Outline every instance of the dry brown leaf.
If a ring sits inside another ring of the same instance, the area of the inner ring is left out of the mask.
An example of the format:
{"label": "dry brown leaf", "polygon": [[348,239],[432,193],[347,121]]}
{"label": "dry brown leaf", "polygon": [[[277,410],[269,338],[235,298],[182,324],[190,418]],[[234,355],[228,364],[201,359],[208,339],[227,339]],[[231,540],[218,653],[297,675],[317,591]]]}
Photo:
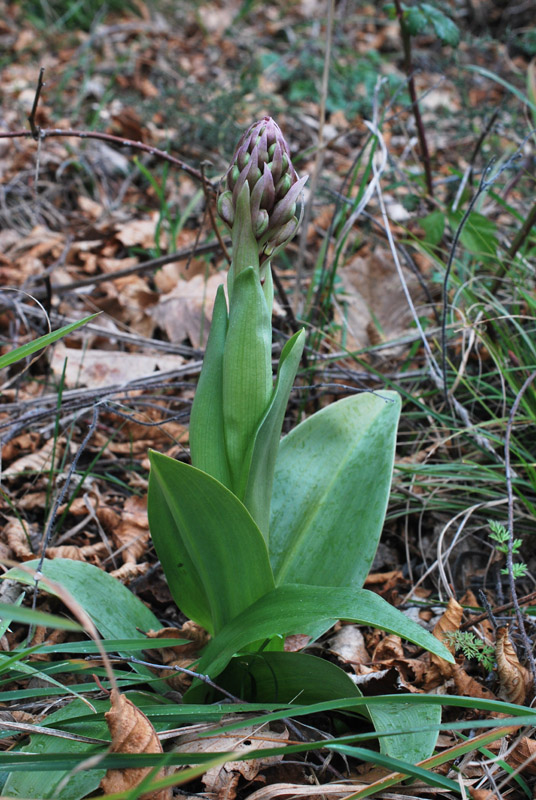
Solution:
{"label": "dry brown leaf", "polygon": [[104,542],[97,542],[97,543],[80,547],[73,545],[63,545],[55,547],[50,547],[46,549],[46,556],[51,559],[56,558],[65,558],[73,560],[84,561],[90,560],[96,562],[100,557],[108,555],[108,548]]}
{"label": "dry brown leaf", "polygon": [[2,537],[5,541],[10,549],[16,557],[21,560],[29,560],[35,557],[35,553],[32,552],[29,541],[29,537],[31,533],[31,528],[27,523],[23,526],[18,518],[14,517],[8,517],[2,532]]}
{"label": "dry brown leaf", "polygon": [[531,775],[536,775],[536,740],[528,737],[523,737],[509,754],[506,759],[507,763],[514,768],[517,769],[521,767],[521,771]]}
{"label": "dry brown leaf", "polygon": [[272,798],[287,797],[311,797],[315,796],[330,797],[346,796],[350,793],[355,792],[367,785],[353,781],[350,783],[309,785],[286,783],[269,784],[248,795],[247,800],[272,800]]}
{"label": "dry brown leaf", "polygon": [[[345,346],[350,350],[362,348],[383,340],[390,340],[398,337],[407,331],[412,318],[391,254],[386,249],[378,248],[366,257],[356,256],[338,272],[345,295],[344,302],[345,308],[336,307],[335,322],[340,324],[345,338]],[[424,296],[414,275],[404,268],[409,290],[416,302]]]}
{"label": "dry brown leaf", "polygon": [[131,495],[125,502],[121,515],[119,525],[111,531],[116,547],[121,550],[121,554],[125,564],[129,563],[134,564],[146,552],[146,544],[149,538],[149,528],[147,510],[147,498]]}
{"label": "dry brown leaf", "polygon": [[452,676],[454,681],[455,693],[465,696],[479,698],[496,700],[497,698],[492,692],[483,686],[476,680],[469,675],[459,664],[452,665]]}
{"label": "dry brown leaf", "polygon": [[[451,597],[446,608],[444,613],[434,627],[433,631],[433,635],[441,641],[450,651],[453,655],[455,652],[455,647],[444,639],[446,633],[454,632],[458,631],[462,621],[463,613],[463,607],[457,602],[455,598]],[[444,677],[450,677],[453,673],[455,665],[451,664],[435,654],[431,654],[431,663],[437,666]]]}
{"label": "dry brown leaf", "polygon": [[370,662],[370,656],[366,648],[363,634],[357,625],[343,625],[327,642],[329,651],[343,661],[354,666],[358,666]]}
{"label": "dry brown leaf", "polygon": [[[257,727],[246,727],[230,734],[204,738],[186,742],[181,742],[181,738],[178,739],[176,749],[183,753],[192,753],[222,751],[246,752],[250,750],[269,749],[288,739],[288,730],[278,733],[270,731],[263,735]],[[262,768],[279,762],[283,759],[282,755],[263,758],[249,759],[228,762],[221,767],[213,767],[204,774],[202,780],[207,792],[215,793],[218,800],[233,800],[240,775],[249,781],[255,779]]]}
{"label": "dry brown leaf", "polygon": [[472,789],[471,787],[467,787],[469,788],[470,797],[474,800],[498,800],[497,795],[490,790],[484,789]]}
{"label": "dry brown leaf", "polygon": [[12,439],[4,445],[3,445],[1,450],[2,456],[2,462],[9,462],[16,458],[21,457],[21,454],[35,451],[41,440],[41,435],[35,431],[31,433],[25,433]]}
{"label": "dry brown leaf", "polygon": [[[120,230],[116,234],[116,238],[124,245],[129,247],[138,245],[146,249],[155,248],[155,235],[159,220],[159,216],[157,212],[153,219],[137,220],[133,220],[121,226]],[[167,238],[164,230],[161,228],[159,243],[162,248],[167,247]]]}
{"label": "dry brown leaf", "polygon": [[372,660],[375,662],[379,662],[392,659],[404,659],[404,652],[402,642],[399,636],[391,634],[384,637],[378,644],[374,651]]}
{"label": "dry brown leaf", "polygon": [[35,472],[39,473],[50,470],[53,456],[54,458],[54,468],[58,465],[59,461],[62,456],[65,443],[65,439],[61,438],[51,438],[43,447],[16,460],[2,472],[2,477],[8,480],[18,478],[22,472]]}
{"label": "dry brown leaf", "polygon": [[124,583],[128,583],[138,577],[147,573],[149,569],[150,565],[148,562],[136,563],[130,562],[126,562],[117,569],[112,571],[110,574],[117,579]]}
{"label": "dry brown leaf", "polygon": [[[111,694],[111,709],[104,714],[112,739],[111,753],[163,753],[162,747],[155,730],[148,718],[127,698],[114,688]],[[100,787],[105,793],[124,792],[137,786],[152,769],[148,768],[111,769],[107,771],[101,782]],[[142,800],[171,800],[173,790],[169,788],[143,795]],[[157,777],[163,777],[165,772],[161,771]]]}
{"label": "dry brown leaf", "polygon": [[163,663],[171,668],[162,672],[162,677],[166,678],[170,686],[177,691],[184,692],[191,683],[192,677],[173,668],[173,667],[188,668],[197,660],[199,651],[206,645],[210,637],[206,630],[192,621],[188,621],[180,628],[164,628],[157,631],[151,631],[147,633],[148,638],[174,638],[190,640],[185,644],[163,648],[158,651]]}
{"label": "dry brown leaf", "polygon": [[121,384],[152,375],[156,371],[163,371],[176,369],[185,361],[181,356],[160,354],[151,355],[95,349],[87,350],[81,350],[67,347],[60,341],[55,347],[51,359],[51,369],[58,378],[63,373],[65,361],[67,357],[67,366],[65,372],[65,384],[70,387],[76,387],[83,385],[97,388],[114,384]]}
{"label": "dry brown leaf", "polygon": [[499,697],[505,701],[522,705],[524,702],[531,683],[530,674],[527,669],[520,664],[515,650],[508,636],[508,628],[502,627],[497,630],[497,636],[495,648],[495,653],[497,664],[497,670],[500,681]]}
{"label": "dry brown leaf", "polygon": [[187,281],[180,279],[172,291],[162,296],[159,302],[153,311],[154,318],[158,325],[164,329],[171,342],[179,343],[188,337],[193,347],[197,348],[206,345],[212,314],[213,305],[218,287],[224,282],[225,273],[218,273],[205,280],[205,276],[197,275]]}

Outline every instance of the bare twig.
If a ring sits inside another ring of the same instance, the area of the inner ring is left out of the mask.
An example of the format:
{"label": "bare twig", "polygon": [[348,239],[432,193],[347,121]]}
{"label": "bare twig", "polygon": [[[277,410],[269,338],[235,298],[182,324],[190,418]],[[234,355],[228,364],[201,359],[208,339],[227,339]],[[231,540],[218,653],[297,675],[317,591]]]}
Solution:
{"label": "bare twig", "polygon": [[[148,153],[168,162],[197,180],[206,184],[208,192],[216,193],[216,185],[204,178],[201,172],[187,164],[183,161],[156,147],[134,140],[102,132],[75,129],[39,128],[38,140],[54,137],[73,137],[83,139],[95,139],[108,142],[120,147],[127,147]],[[0,132],[0,138],[34,138],[32,131],[22,130]]]}
{"label": "bare twig", "polygon": [[39,73],[37,86],[31,111],[28,120],[32,137],[34,140],[38,141],[42,130],[35,124],[35,118],[40,95],[42,89],[45,85],[43,78],[45,69],[42,66]]}
{"label": "bare twig", "polygon": [[534,686],[536,686],[536,662],[533,651],[533,645],[526,631],[523,614],[518,600],[514,574],[513,561],[514,526],[514,502],[510,461],[510,439],[515,416],[524,393],[536,377],[536,371],[533,371],[524,382],[516,397],[509,416],[506,431],[504,448],[505,452],[505,468],[508,499],[508,551],[506,557],[506,565],[508,572],[508,578],[513,608],[514,608],[519,628],[533,677]]}
{"label": "bare twig", "polygon": [[[464,630],[483,621],[488,618],[488,611],[480,613],[461,625],[459,630]],[[536,591],[534,591],[517,599],[520,606],[530,604],[536,602]],[[493,615],[497,616],[509,610],[513,607],[513,603],[511,600],[510,602],[497,606],[491,609]],[[467,609],[466,608],[466,613],[474,614],[475,613]]]}
{"label": "bare twig", "polygon": [[196,672],[187,668],[172,664],[165,665],[144,661],[134,657],[129,657],[124,660],[152,668],[162,670],[172,670],[189,676],[198,679],[212,688],[218,691],[234,702],[239,703],[244,703],[245,701],[229,692],[218,685],[207,675]]}
{"label": "bare twig", "polygon": [[401,0],[395,0],[395,4],[396,12],[400,27],[404,53],[404,69],[408,79],[408,86],[421,152],[421,156],[424,168],[428,195],[433,199],[434,193],[430,157],[424,126],[420,112],[414,77],[414,71],[412,63],[411,46],[411,36],[404,18]]}
{"label": "bare twig", "polygon": [[[81,279],[67,284],[51,284],[51,291],[58,296],[62,296],[80,288],[91,286],[135,274],[140,275],[153,271],[169,263],[188,260],[192,255],[201,255],[216,252],[221,248],[220,242],[205,242],[193,248],[189,247],[172,253],[142,262],[133,266],[117,270],[113,272]],[[43,280],[43,276],[37,276],[31,283],[37,283]],[[223,245],[229,245],[231,240],[224,240]]]}

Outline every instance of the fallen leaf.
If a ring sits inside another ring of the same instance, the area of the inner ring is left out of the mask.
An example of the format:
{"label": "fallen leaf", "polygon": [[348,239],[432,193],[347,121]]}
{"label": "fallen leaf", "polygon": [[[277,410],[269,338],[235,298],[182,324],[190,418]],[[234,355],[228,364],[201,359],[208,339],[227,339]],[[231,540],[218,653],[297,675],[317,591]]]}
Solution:
{"label": "fallen leaf", "polygon": [[523,736],[506,758],[507,763],[514,768],[531,775],[536,775],[536,739]]}
{"label": "fallen leaf", "polygon": [[370,662],[370,656],[366,648],[363,634],[357,625],[343,625],[327,642],[329,652],[337,656],[340,660],[353,666],[358,666]]}
{"label": "fallen leaf", "polygon": [[[463,613],[463,607],[457,602],[455,598],[451,597],[446,608],[444,613],[434,627],[433,631],[433,635],[441,641],[454,656],[455,650],[455,646],[445,639],[445,634],[458,631],[462,621]],[[450,663],[436,655],[431,654],[431,663],[435,664],[439,669],[444,677],[450,677],[453,673],[455,665]]]}
{"label": "fallen leaf", "polygon": [[24,561],[32,559],[35,555],[30,546],[30,537],[32,530],[28,524],[23,525],[19,519],[15,517],[8,517],[5,525],[2,531],[2,537],[16,558]]}
{"label": "fallen leaf", "polygon": [[508,628],[502,627],[497,630],[497,636],[495,648],[495,653],[497,664],[497,670],[500,681],[499,697],[505,701],[522,705],[525,700],[529,687],[532,682],[529,671],[520,664],[515,650],[508,635]]}
{"label": "fallen leaf", "polygon": [[125,502],[120,518],[119,525],[111,531],[116,547],[120,549],[124,563],[136,563],[146,550],[146,544],[149,538],[149,528],[147,512],[147,498],[131,495]]}
{"label": "fallen leaf", "polygon": [[52,464],[52,459],[54,458],[53,467],[57,466],[62,455],[65,442],[64,438],[51,438],[43,447],[16,460],[2,472],[2,477],[8,480],[20,477],[21,473],[50,471]]}
{"label": "fallen leaf", "polygon": [[93,349],[89,350],[81,350],[67,347],[61,341],[55,346],[51,359],[51,367],[54,373],[58,378],[63,372],[66,357],[67,365],[65,372],[65,384],[70,387],[76,387],[84,385],[96,388],[116,384],[121,384],[152,375],[157,370],[163,371],[177,369],[184,361],[181,356],[157,354],[153,355]]}
{"label": "fallen leaf", "polygon": [[153,311],[153,316],[158,325],[164,329],[170,341],[174,343],[179,343],[188,338],[194,348],[198,348],[206,344],[212,315],[212,308],[218,287],[224,282],[225,274],[219,273],[206,278],[201,275],[197,275],[187,281],[180,279],[172,291],[162,296]]}
{"label": "fallen leaf", "polygon": [[[243,728],[230,734],[211,737],[197,738],[192,741],[182,742],[179,736],[176,749],[182,753],[219,752],[223,751],[246,752],[252,750],[271,749],[289,738],[287,729],[280,733],[269,731],[264,737],[257,726]],[[240,775],[249,781],[254,780],[263,767],[277,763],[283,759],[283,755],[237,761],[229,761],[221,767],[214,767],[208,770],[203,776],[202,781],[207,792],[214,793],[219,800],[232,800],[236,795],[236,788]]]}
{"label": "fallen leaf", "polygon": [[[154,728],[149,720],[142,711],[116,689],[111,692],[111,709],[104,714],[112,739],[111,753],[162,753],[163,749]],[[125,792],[136,787],[151,771],[151,767],[143,768],[109,769],[101,781],[100,788],[106,793]],[[171,787],[143,795],[141,800],[171,800],[172,794]],[[165,773],[162,769],[157,777],[163,777]]]}
{"label": "fallen leaf", "polygon": [[[377,248],[367,257],[357,256],[337,272],[345,295],[339,297],[335,312],[335,322],[341,326],[343,343],[350,351],[397,338],[408,331],[412,318],[397,271],[390,253],[383,248]],[[413,274],[403,267],[409,291],[416,303],[423,298],[422,290]]]}

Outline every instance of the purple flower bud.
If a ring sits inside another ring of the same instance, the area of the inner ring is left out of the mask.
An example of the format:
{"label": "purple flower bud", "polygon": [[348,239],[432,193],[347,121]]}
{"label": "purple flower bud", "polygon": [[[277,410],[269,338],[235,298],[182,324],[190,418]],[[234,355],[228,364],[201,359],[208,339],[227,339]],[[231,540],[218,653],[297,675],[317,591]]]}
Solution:
{"label": "purple flower bud", "polygon": [[218,202],[218,212],[223,221],[231,228],[235,222],[238,197],[247,180],[250,192],[249,206],[251,217],[251,227],[259,246],[259,253],[266,258],[277,247],[281,246],[293,236],[297,229],[296,204],[307,178],[299,178],[292,165],[288,146],[278,126],[272,118],[266,117],[251,126],[241,137],[225,179],[225,189]]}

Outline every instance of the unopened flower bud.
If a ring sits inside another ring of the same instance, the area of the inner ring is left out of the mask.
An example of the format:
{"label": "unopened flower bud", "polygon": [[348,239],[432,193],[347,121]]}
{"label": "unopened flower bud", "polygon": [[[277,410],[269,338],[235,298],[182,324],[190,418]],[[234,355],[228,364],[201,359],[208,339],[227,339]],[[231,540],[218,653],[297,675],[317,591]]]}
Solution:
{"label": "unopened flower bud", "polygon": [[251,229],[257,242],[261,258],[267,258],[276,245],[280,246],[290,239],[297,231],[296,203],[307,178],[299,179],[292,165],[288,146],[279,128],[272,118],[265,117],[248,129],[239,142],[226,177],[226,187],[218,203],[218,214],[231,229],[237,221],[237,203],[245,183],[249,185],[249,208],[251,220]]}

